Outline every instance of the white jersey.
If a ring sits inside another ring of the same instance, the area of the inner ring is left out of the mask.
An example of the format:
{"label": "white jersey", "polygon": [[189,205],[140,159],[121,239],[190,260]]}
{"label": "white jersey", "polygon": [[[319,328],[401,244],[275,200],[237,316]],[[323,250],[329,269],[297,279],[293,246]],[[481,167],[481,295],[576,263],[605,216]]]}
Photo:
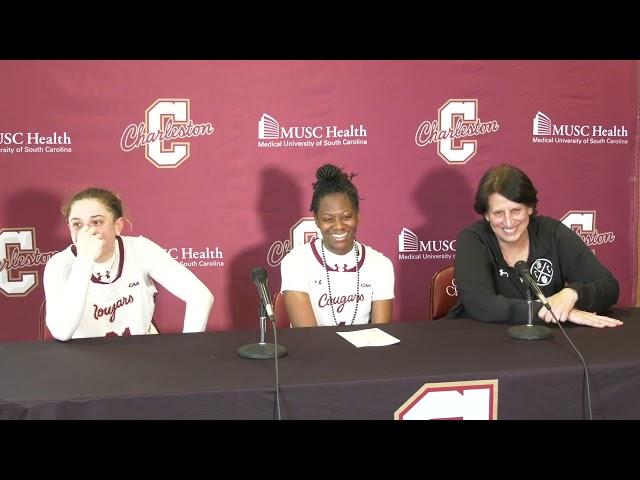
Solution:
{"label": "white jersey", "polygon": [[[294,247],[284,258],[281,264],[281,276],[282,280],[281,291],[298,291],[308,293],[317,324],[322,327],[338,324],[366,324],[370,322],[372,301],[394,298],[394,272],[392,262],[381,253],[368,246],[358,243],[359,255],[358,267],[356,271],[356,256],[353,250],[344,255],[335,255],[325,248],[324,252],[328,268],[324,268],[320,239],[316,239],[311,242]],[[353,317],[357,302],[357,318]],[[359,274],[359,289],[356,284]]]}
{"label": "white jersey", "polygon": [[46,297],[46,324],[55,337],[61,339],[117,335],[157,333],[151,322],[154,313],[156,289],[153,278],[187,303],[183,331],[205,331],[214,296],[192,272],[175,260],[162,248],[145,237],[117,236],[116,243],[118,263],[117,275],[110,284],[102,281],[92,274],[93,262],[83,257],[77,257],[75,245],[71,245],[63,251],[56,254],[47,262],[44,273],[44,285]]}

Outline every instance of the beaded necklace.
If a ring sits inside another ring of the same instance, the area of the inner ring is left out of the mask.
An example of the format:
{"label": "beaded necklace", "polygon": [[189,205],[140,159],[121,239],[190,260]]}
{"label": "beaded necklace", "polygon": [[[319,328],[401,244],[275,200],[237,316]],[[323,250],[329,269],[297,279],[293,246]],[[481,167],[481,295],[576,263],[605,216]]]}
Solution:
{"label": "beaded necklace", "polygon": [[[356,285],[355,307],[352,319],[349,325],[353,325],[355,321],[357,313],[358,308],[359,290],[360,285],[359,278],[359,268],[358,264],[359,260],[359,250],[357,244],[357,242],[354,237],[354,245],[353,250],[355,251],[356,263],[356,267],[357,280]],[[321,239],[321,249],[324,269],[325,269],[327,280],[327,284],[331,308],[332,317],[335,325],[339,325],[336,319],[334,309],[330,284],[329,269],[327,268],[327,264],[325,256],[324,243]]]}

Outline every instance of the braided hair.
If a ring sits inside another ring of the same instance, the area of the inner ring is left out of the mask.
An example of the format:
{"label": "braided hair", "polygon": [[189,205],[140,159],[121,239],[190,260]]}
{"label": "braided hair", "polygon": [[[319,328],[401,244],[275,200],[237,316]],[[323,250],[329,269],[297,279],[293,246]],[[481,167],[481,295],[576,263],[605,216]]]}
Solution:
{"label": "braided hair", "polygon": [[344,173],[341,169],[331,164],[326,164],[316,170],[316,182],[312,184],[314,192],[312,198],[310,209],[316,216],[318,212],[320,201],[324,196],[335,193],[343,193],[347,195],[350,200],[355,211],[359,212],[359,197],[357,189],[351,180],[356,175],[352,173],[348,174]]}

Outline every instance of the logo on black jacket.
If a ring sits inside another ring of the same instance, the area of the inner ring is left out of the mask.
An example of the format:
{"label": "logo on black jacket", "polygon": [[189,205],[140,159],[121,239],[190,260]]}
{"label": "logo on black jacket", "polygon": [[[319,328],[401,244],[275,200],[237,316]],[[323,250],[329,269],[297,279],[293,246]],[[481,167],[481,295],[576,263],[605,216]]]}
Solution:
{"label": "logo on black jacket", "polygon": [[553,271],[552,262],[547,259],[542,258],[535,260],[530,269],[530,273],[536,282],[539,286],[545,286],[550,284],[553,278]]}

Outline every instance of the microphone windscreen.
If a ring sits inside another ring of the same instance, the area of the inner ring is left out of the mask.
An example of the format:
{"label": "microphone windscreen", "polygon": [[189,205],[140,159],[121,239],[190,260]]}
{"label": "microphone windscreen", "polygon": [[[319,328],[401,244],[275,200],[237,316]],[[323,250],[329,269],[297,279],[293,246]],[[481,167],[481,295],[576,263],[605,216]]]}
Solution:
{"label": "microphone windscreen", "polygon": [[515,263],[514,268],[522,277],[523,273],[529,274],[529,268],[528,264],[524,261],[523,262],[522,260]]}
{"label": "microphone windscreen", "polygon": [[251,272],[251,279],[257,284],[266,282],[267,277],[267,273],[265,269],[261,267],[254,267]]}

